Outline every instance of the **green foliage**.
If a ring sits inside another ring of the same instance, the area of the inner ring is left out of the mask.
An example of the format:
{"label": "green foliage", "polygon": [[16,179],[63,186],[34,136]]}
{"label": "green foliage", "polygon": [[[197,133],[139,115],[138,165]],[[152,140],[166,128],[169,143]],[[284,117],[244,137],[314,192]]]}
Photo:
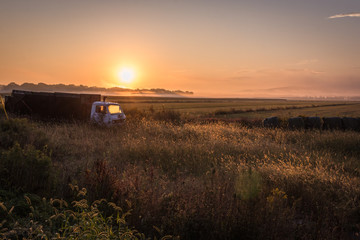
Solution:
{"label": "green foliage", "polygon": [[32,144],[38,149],[42,149],[46,145],[48,140],[43,132],[37,129],[33,123],[31,123],[26,119],[19,119],[15,118],[15,119],[4,120],[0,120],[0,149],[7,149],[13,146],[15,143],[19,143],[22,147],[28,144]]}
{"label": "green foliage", "polygon": [[44,192],[50,189],[52,177],[52,164],[48,149],[45,147],[41,150],[37,150],[31,145],[27,145],[23,148],[16,142],[13,147],[8,150],[1,153],[0,160],[0,179],[2,188],[25,192],[30,192],[35,193],[40,192]]}
{"label": "green foliage", "polygon": [[[51,212],[52,216],[44,215],[40,210],[39,206],[34,204],[30,197],[25,196],[29,211],[27,221],[16,221],[12,215],[14,208],[9,209],[0,201],[0,212],[5,213],[7,218],[0,223],[0,235],[1,239],[11,239],[15,238],[30,239],[70,239],[74,240],[99,239],[121,239],[128,240],[147,239],[144,234],[129,226],[126,219],[130,214],[130,210],[125,212],[118,206],[115,203],[109,202],[104,199],[96,200],[90,204],[86,198],[87,192],[86,188],[80,189],[76,186],[70,185],[75,194],[78,199],[69,204],[64,199],[50,199],[48,202],[44,197],[41,203],[42,207],[42,211]],[[160,239],[173,239],[168,235]],[[156,228],[159,233],[161,233],[160,229]],[[108,216],[105,212],[111,212]]]}
{"label": "green foliage", "polygon": [[238,197],[245,200],[252,199],[258,196],[261,190],[261,185],[262,183],[260,174],[250,168],[249,169],[248,171],[242,171],[238,176],[235,181],[235,187],[234,185],[236,196]]}
{"label": "green foliage", "polygon": [[[136,239],[145,239],[145,235],[140,233],[127,225],[126,218],[130,213],[130,211],[125,212],[114,203],[108,202],[104,199],[98,200],[90,204],[85,198],[87,192],[84,188],[80,190],[76,186],[72,186],[74,190],[78,191],[78,196],[83,198],[72,202],[72,210],[60,209],[56,209],[54,215],[50,217],[50,222],[55,221],[58,219],[62,219],[61,228],[59,232],[55,233],[55,236],[60,239]],[[113,213],[109,216],[105,216],[101,210],[101,207],[111,208]],[[59,200],[62,206],[67,206],[66,202],[62,200]]]}

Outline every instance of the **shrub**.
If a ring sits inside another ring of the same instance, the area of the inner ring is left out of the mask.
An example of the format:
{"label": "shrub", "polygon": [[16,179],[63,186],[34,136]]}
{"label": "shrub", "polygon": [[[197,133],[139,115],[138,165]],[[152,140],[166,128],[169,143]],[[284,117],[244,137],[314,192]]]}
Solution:
{"label": "shrub", "polygon": [[23,148],[16,142],[13,147],[1,154],[0,163],[0,180],[2,188],[15,190],[19,190],[25,192],[42,192],[50,189],[52,177],[52,164],[50,156],[46,147],[41,150],[36,150],[33,145],[28,145]]}
{"label": "shrub", "polygon": [[[125,212],[117,205],[104,199],[97,200],[91,203],[86,198],[87,192],[86,188],[80,189],[76,186],[69,185],[75,193],[76,199],[69,204],[65,200],[59,199],[50,199],[48,202],[44,197],[41,203],[47,207],[39,213],[39,206],[34,204],[30,197],[24,196],[28,206],[28,216],[27,221],[18,221],[12,217],[12,213],[15,207],[8,208],[0,201],[0,213],[5,213],[7,219],[0,223],[0,239],[79,239],[147,239],[144,234],[129,226],[126,219],[130,214],[131,210]],[[42,211],[52,212],[51,216],[44,215]],[[168,235],[160,239],[172,239],[173,237]],[[153,227],[158,231],[158,235],[163,235],[159,228]]]}
{"label": "shrub", "polygon": [[103,198],[110,200],[113,195],[115,191],[115,187],[116,183],[118,177],[114,168],[109,167],[107,160],[96,160],[91,170],[87,169],[85,173],[85,183],[87,190],[88,188],[90,193],[89,195],[90,199],[94,199]]}
{"label": "shrub", "polygon": [[7,149],[13,146],[17,142],[20,146],[24,146],[27,144],[32,144],[38,149],[43,148],[47,143],[47,139],[42,131],[36,129],[35,125],[31,123],[26,119],[10,119],[8,120],[0,120],[0,149]]}
{"label": "shrub", "polygon": [[[59,218],[62,219],[61,227],[55,236],[67,239],[145,239],[145,235],[128,226],[126,222],[126,217],[130,215],[130,211],[124,212],[120,207],[113,203],[103,199],[94,201],[90,204],[85,198],[87,193],[86,189],[79,190],[77,186],[72,186],[73,189],[78,191],[77,196],[82,198],[80,200],[72,202],[72,208],[66,209],[68,205],[64,200],[57,200],[66,208],[56,210],[54,215],[50,217],[49,221],[55,221]],[[112,208],[112,213],[110,216],[106,216],[102,210],[105,208]]]}
{"label": "shrub", "polygon": [[250,168],[249,169],[248,171],[243,171],[237,178],[235,184],[235,192],[238,197],[245,200],[254,198],[258,195],[261,189],[261,176]]}

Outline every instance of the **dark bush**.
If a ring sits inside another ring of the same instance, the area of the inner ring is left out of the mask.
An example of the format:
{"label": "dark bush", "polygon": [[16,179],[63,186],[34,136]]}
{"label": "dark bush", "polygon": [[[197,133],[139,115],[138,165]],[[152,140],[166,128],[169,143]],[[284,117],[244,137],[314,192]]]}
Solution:
{"label": "dark bush", "polygon": [[8,150],[2,152],[0,156],[0,176],[1,188],[8,190],[12,190],[24,192],[39,193],[44,193],[50,189],[52,180],[52,165],[50,156],[46,147],[42,150],[36,150],[33,145],[28,145],[23,148],[16,142],[13,147]]}
{"label": "dark bush", "polygon": [[88,190],[89,188],[89,199],[94,200],[100,198],[104,198],[108,200],[112,200],[113,194],[115,193],[116,183],[118,177],[116,173],[116,169],[109,166],[108,162],[105,160],[96,160],[91,170],[87,169],[85,173],[85,185]]}
{"label": "dark bush", "polygon": [[26,119],[11,119],[7,120],[0,120],[0,149],[8,149],[14,145],[16,141],[19,145],[23,147],[28,144],[32,144],[38,149],[42,149],[48,142],[46,138],[44,133],[37,129],[33,123],[31,123]]}

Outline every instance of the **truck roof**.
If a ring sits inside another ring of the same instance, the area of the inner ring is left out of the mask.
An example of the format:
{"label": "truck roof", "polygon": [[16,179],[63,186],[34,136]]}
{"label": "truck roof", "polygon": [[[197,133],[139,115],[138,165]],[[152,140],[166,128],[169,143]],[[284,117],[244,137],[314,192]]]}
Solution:
{"label": "truck roof", "polygon": [[120,105],[118,103],[110,102],[98,101],[96,101],[92,104],[97,105]]}

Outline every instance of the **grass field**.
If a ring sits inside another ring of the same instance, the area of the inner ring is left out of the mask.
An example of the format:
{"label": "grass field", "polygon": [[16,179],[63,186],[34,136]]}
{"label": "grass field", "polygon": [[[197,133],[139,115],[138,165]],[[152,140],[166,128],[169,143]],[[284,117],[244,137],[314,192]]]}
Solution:
{"label": "grass field", "polygon": [[[311,102],[272,100],[236,100],[218,99],[211,102],[196,100],[150,99],[118,99],[128,116],[128,124],[119,128],[106,128],[78,122],[62,123],[36,122],[15,119],[10,121],[2,120],[0,126],[0,201],[4,207],[0,208],[0,217],[7,221],[0,224],[0,237],[7,239],[16,235],[31,239],[41,236],[54,237],[58,234],[68,239],[71,234],[79,239],[89,239],[89,232],[101,239],[99,234],[113,228],[116,234],[133,234],[134,238],[141,238],[137,230],[150,238],[169,235],[183,239],[358,239],[360,235],[360,133],[353,131],[293,131],[285,129],[267,129],[256,126],[249,127],[236,122],[205,123],[196,121],[187,121],[189,116],[201,117],[235,115],[242,109],[247,117],[258,118],[254,114],[272,114],[284,111],[292,111],[296,115],[314,114],[359,116],[359,105],[355,102]],[[111,211],[98,203],[90,208],[80,198],[85,192],[74,194],[68,184],[87,188],[86,199],[89,203],[104,198],[122,208]],[[62,208],[53,201],[41,200],[41,197],[65,199],[70,206]],[[120,211],[125,214],[121,222],[125,224],[117,228],[115,213]],[[62,222],[53,218],[62,214],[69,217]],[[177,106],[181,113],[177,114],[171,106]],[[24,198],[24,193],[31,201],[30,206]]]}
{"label": "grass field", "polygon": [[[229,119],[239,118],[262,119],[270,116],[289,117],[295,117],[300,115],[305,116],[318,116],[322,117],[327,116],[356,117],[360,117],[360,102],[332,101],[306,101],[278,99],[215,99],[193,98],[167,98],[145,97],[109,97],[108,100],[120,103],[123,107],[125,111],[136,109],[142,111],[149,111],[153,110],[157,111],[165,109],[168,110],[173,110],[192,117],[202,117],[231,118]],[[224,112],[223,115],[218,113]]]}
{"label": "grass field", "polygon": [[263,119],[270,116],[277,116],[283,118],[288,118],[300,116],[307,116],[330,117],[358,117],[360,112],[360,103],[341,103],[325,104],[313,103],[315,104],[300,106],[294,106],[294,108],[290,105],[282,109],[278,109],[261,111],[252,111],[241,113],[218,115],[218,117],[227,118],[242,118],[259,119]]}

